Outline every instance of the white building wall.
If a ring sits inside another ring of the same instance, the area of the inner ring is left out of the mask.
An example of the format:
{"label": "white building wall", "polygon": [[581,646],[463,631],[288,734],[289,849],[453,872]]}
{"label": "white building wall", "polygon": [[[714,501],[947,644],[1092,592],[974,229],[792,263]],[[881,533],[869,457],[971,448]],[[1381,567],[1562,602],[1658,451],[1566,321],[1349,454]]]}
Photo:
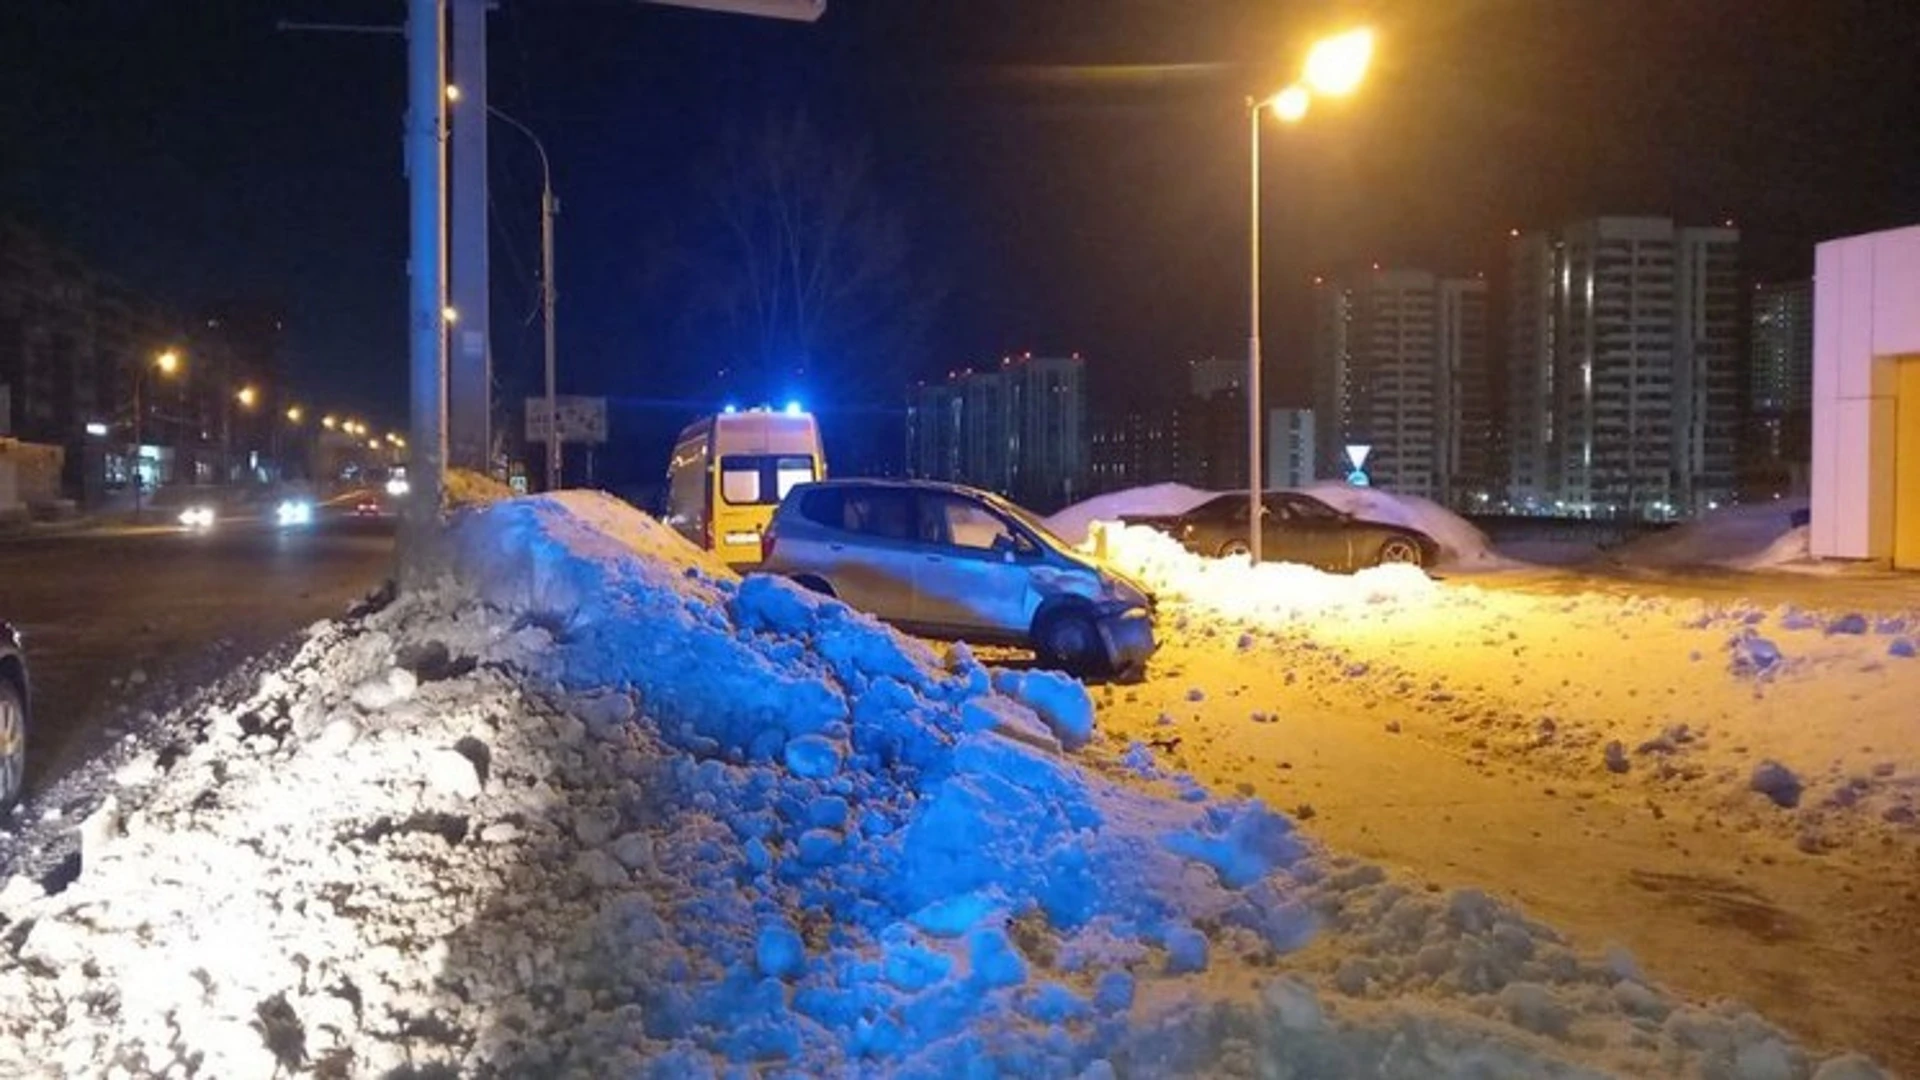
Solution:
{"label": "white building wall", "polygon": [[1310,409],[1271,409],[1267,420],[1268,458],[1264,483],[1267,488],[1289,488],[1305,486],[1316,479],[1317,465],[1315,426],[1315,412]]}
{"label": "white building wall", "polygon": [[1884,560],[1892,555],[1895,502],[1895,438],[1896,410],[1894,357],[1920,355],[1920,226],[1828,241],[1817,247],[1814,307],[1814,362],[1810,548],[1816,557]]}

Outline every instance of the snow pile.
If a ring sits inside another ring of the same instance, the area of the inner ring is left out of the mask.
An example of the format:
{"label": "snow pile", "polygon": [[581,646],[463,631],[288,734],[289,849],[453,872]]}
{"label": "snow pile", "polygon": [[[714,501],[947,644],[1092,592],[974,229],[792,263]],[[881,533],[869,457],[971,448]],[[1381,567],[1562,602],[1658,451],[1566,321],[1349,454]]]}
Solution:
{"label": "snow pile", "polygon": [[1392,565],[1365,569],[1351,575],[1332,574],[1310,567],[1287,563],[1252,564],[1246,555],[1212,559],[1192,553],[1166,534],[1145,526],[1097,525],[1093,549],[1102,551],[1104,560],[1146,584],[1156,595],[1199,617],[1260,626],[1277,626],[1358,609],[1396,610],[1425,605],[1436,593],[1438,585],[1416,566]]}
{"label": "snow pile", "polygon": [[[1440,547],[1440,561],[1447,566],[1476,567],[1501,563],[1485,534],[1458,515],[1422,497],[1395,494],[1379,489],[1357,487],[1336,481],[1324,481],[1296,490],[1362,520],[1412,529],[1433,538]],[[1078,503],[1045,520],[1050,531],[1074,545],[1085,544],[1096,522],[1117,524],[1122,517],[1179,515],[1223,493],[1168,483],[1115,492]]]}
{"label": "snow pile", "polygon": [[1181,514],[1215,497],[1218,493],[1175,483],[1162,483],[1098,496],[1070,506],[1044,520],[1050,531],[1070,544],[1078,545],[1087,541],[1094,522],[1117,522],[1124,516],[1168,516]]}
{"label": "snow pile", "polygon": [[[1369,1075],[1590,1075],[1600,1069],[1696,1074],[1805,1075],[1811,1063],[1775,1031],[1738,1009],[1677,1024],[1666,997],[1577,960],[1548,932],[1469,894],[1427,899],[1390,884],[1377,869],[1309,858],[1286,820],[1253,802],[1216,801],[1189,784],[1180,798],[1097,774],[1056,749],[1094,736],[1085,690],[1051,675],[993,673],[958,648],[943,659],[842,606],[767,577],[739,581],[656,523],[600,495],[500,502],[455,525],[462,583],[313,631],[293,661],[125,765],[116,794],[86,820],[77,880],[12,878],[0,892],[0,1074],[265,1075],[845,1075],[1286,1075],[1306,1062]],[[1356,963],[1332,962],[1314,929],[1324,923]],[[1295,974],[1250,994],[1294,957]]]}
{"label": "snow pile", "polygon": [[511,488],[485,474],[467,469],[451,468],[446,471],[444,496],[446,504],[453,507],[476,506],[511,498],[515,495]]}
{"label": "snow pile", "polygon": [[1609,553],[1611,559],[1625,565],[1650,568],[1715,567],[1742,570],[1770,569],[1809,561],[1808,526],[1792,524],[1797,514],[1804,514],[1808,505],[1804,499],[1722,508],[1690,522],[1633,540]]}

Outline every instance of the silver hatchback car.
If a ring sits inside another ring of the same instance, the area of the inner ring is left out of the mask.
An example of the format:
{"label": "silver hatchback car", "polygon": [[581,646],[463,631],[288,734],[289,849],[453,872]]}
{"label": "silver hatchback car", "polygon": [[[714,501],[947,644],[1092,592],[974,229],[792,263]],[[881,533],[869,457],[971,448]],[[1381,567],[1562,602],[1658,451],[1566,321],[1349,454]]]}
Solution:
{"label": "silver hatchback car", "polygon": [[785,576],[907,630],[927,636],[1032,648],[1042,664],[1081,674],[1137,674],[1155,649],[1152,621],[1153,598],[1142,585],[1080,553],[1052,534],[1027,511],[990,493],[958,485],[922,481],[834,480],[797,485],[782,501],[763,537],[762,570]]}

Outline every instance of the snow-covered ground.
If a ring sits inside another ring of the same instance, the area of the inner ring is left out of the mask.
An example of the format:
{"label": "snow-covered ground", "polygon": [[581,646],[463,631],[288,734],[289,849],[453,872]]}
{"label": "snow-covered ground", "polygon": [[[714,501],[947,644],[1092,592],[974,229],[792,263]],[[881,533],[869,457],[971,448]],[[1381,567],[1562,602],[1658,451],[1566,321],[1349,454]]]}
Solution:
{"label": "snow-covered ground", "polygon": [[[1636,942],[1650,966],[1713,992],[1757,993],[1829,1038],[1868,1035],[1920,1062],[1920,1047],[1894,1031],[1913,1031],[1920,916],[1920,744],[1911,703],[1920,692],[1920,613],[1590,594],[1544,595],[1432,580],[1401,566],[1336,577],[1299,567],[1196,558],[1150,529],[1098,527],[1097,547],[1159,592],[1166,648],[1155,664],[1156,682],[1102,715],[1107,730],[1179,745],[1179,761],[1212,786],[1339,809],[1334,828],[1323,817],[1308,829],[1442,879],[1475,881],[1527,896],[1587,931]],[[1656,910],[1667,895],[1693,896],[1693,908]],[[1475,827],[1431,829],[1435,813]],[[1583,869],[1556,869],[1568,857]]]}
{"label": "snow-covered ground", "polygon": [[[365,615],[315,626],[292,661],[161,727],[92,781],[111,795],[79,824],[79,873],[11,878],[0,894],[0,1075],[616,1075],[1447,1076],[1658,1074],[1839,1079],[1879,1075],[1858,1057],[1823,1061],[1741,1006],[1692,1004],[1651,980],[1628,955],[1581,953],[1554,930],[1474,889],[1436,889],[1305,841],[1287,816],[1174,771],[1150,745],[1117,742],[1101,729],[1136,703],[1102,702],[1057,675],[985,668],[961,647],[942,654],[772,578],[738,579],[652,520],[606,497],[571,494],[473,510],[456,527],[459,579]],[[37,819],[15,824],[0,855],[14,865],[73,831],[57,792]],[[1268,634],[1314,614],[1273,608],[1224,615],[1191,598],[1171,618]],[[1338,607],[1340,624],[1433,602],[1431,591],[1385,578],[1384,597]],[[1765,686],[1792,681],[1787,661]]]}

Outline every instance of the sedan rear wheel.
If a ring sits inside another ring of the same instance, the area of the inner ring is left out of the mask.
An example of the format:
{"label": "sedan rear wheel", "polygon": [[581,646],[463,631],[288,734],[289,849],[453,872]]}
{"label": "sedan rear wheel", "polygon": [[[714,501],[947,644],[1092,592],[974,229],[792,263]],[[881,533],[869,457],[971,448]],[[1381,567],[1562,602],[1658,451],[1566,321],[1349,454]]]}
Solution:
{"label": "sedan rear wheel", "polygon": [[1250,555],[1250,548],[1248,542],[1243,539],[1233,539],[1224,543],[1219,550],[1219,557]]}
{"label": "sedan rear wheel", "polygon": [[1424,559],[1419,545],[1412,540],[1404,537],[1390,537],[1382,543],[1376,556],[1375,565],[1402,564],[1423,565]]}
{"label": "sedan rear wheel", "polygon": [[19,799],[24,787],[26,742],[27,734],[25,705],[18,688],[0,676],[0,809],[9,808]]}

